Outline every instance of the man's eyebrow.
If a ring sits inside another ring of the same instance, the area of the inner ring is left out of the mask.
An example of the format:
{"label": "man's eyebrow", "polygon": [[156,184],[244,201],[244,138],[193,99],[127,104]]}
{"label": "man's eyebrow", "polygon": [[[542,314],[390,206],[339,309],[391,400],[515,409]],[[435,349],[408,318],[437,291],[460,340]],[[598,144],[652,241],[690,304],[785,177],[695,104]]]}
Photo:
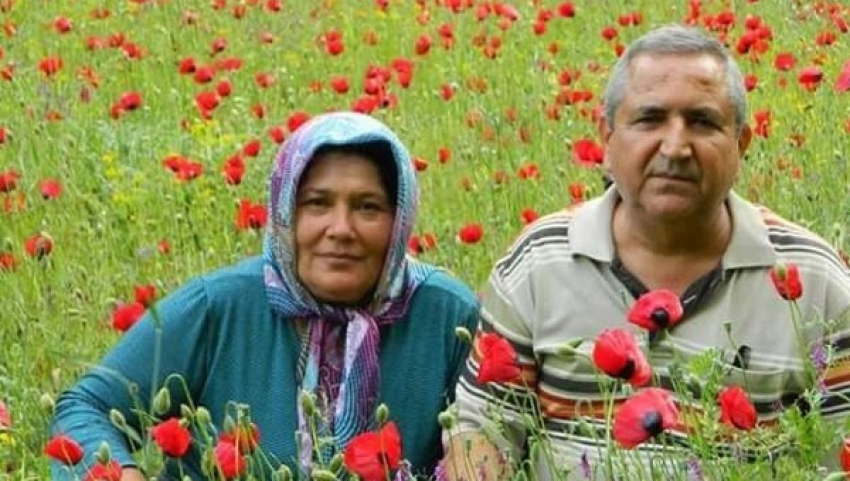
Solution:
{"label": "man's eyebrow", "polygon": [[635,113],[639,116],[650,115],[657,115],[666,113],[669,110],[657,105],[645,105],[637,108]]}

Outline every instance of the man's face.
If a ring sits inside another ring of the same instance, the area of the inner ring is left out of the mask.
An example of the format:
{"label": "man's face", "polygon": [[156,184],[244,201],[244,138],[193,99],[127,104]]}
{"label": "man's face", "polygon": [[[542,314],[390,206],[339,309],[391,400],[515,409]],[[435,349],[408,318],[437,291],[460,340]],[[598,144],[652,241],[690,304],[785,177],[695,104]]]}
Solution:
{"label": "man's face", "polygon": [[707,54],[665,55],[644,54],[634,58],[629,67],[629,76],[624,97],[615,114],[611,129],[604,120],[600,124],[600,133],[606,148],[606,161],[624,203],[631,208],[636,208],[660,220],[673,220],[703,214],[709,214],[721,204],[737,178],[741,157],[752,135],[747,127],[738,139],[734,118],[734,108],[726,89],[724,68],[718,60]]}

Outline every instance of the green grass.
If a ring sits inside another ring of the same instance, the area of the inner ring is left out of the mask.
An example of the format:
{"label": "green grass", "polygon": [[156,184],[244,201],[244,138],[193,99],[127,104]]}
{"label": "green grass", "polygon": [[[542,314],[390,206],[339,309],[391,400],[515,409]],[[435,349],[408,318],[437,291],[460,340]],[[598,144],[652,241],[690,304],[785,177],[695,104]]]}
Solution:
{"label": "green grass", "polygon": [[[620,14],[640,10],[645,21],[638,27],[619,27],[619,42],[626,43],[651,27],[684,19],[688,2],[576,0],[576,18],[552,18],[544,35],[533,35],[534,2],[555,10],[558,1],[516,2],[523,18],[504,32],[495,17],[479,23],[473,8],[456,15],[428,0],[429,23],[422,25],[415,20],[423,11],[411,0],[392,2],[388,13],[381,13],[367,0],[286,2],[283,11],[273,14],[251,1],[241,21],[230,14],[234,2],[217,12],[205,1],[98,2],[87,0],[41,2],[22,0],[0,16],[0,24],[16,24],[16,36],[0,35],[0,68],[15,64],[14,81],[0,81],[0,126],[12,132],[0,149],[0,172],[19,171],[18,191],[27,198],[24,210],[0,214],[0,252],[10,251],[19,259],[15,271],[0,273],[0,393],[12,413],[14,443],[0,444],[0,473],[5,462],[14,480],[45,477],[47,461],[41,455],[49,416],[39,403],[43,395],[56,396],[119,338],[110,325],[110,312],[117,302],[131,299],[134,285],[154,282],[164,294],[192,276],[259,251],[261,236],[233,228],[239,198],[265,201],[265,179],[276,147],[267,132],[297,111],[312,113],[350,107],[359,94],[367,65],[389,65],[394,58],[411,58],[416,66],[410,88],[388,84],[398,106],[373,113],[397,131],[415,155],[429,162],[421,176],[422,206],[416,233],[434,232],[439,245],[421,258],[447,267],[475,287],[522,227],[520,212],[526,207],[545,213],[569,205],[569,183],[586,183],[589,196],[601,193],[600,170],[580,167],[571,160],[571,141],[597,135],[587,112],[597,106],[614,53],[599,32]],[[743,70],[758,76],[759,87],[748,95],[751,111],[770,109],[773,118],[770,137],[754,139],[737,191],[818,232],[843,250],[850,250],[847,230],[850,201],[850,93],[838,94],[831,87],[844,62],[850,60],[850,34],[838,33],[828,17],[816,14],[812,6],[791,8],[792,1],[766,0],[753,3],[730,1],[738,20],[728,37],[734,49],[747,15],[759,15],[773,30],[773,39],[763,58],[740,57]],[[234,56],[245,61],[241,71],[219,73],[214,83],[202,86],[177,73],[177,62],[189,55],[203,64]],[[565,68],[582,72],[571,88],[594,92],[592,102],[562,107],[560,120],[547,119],[545,108],[558,93],[558,73]],[[220,172],[225,159],[255,137],[263,140],[260,157],[246,160],[247,173],[241,186],[227,187]],[[208,122],[200,121],[193,98],[226,76],[235,87]],[[205,164],[205,175],[190,183],[177,183],[160,162],[173,151]],[[105,37],[120,32],[147,52],[141,60],[127,60],[120,49],[85,50],[87,36]],[[51,235],[56,245],[49,257],[40,262],[25,255],[24,240],[40,230]],[[795,74],[818,59],[823,63],[824,83],[813,93],[799,87]],[[116,120],[109,117],[110,106],[131,89],[143,95],[143,107]],[[331,28],[342,32],[346,51],[337,57],[328,56],[316,39]],[[462,245],[454,237],[466,222],[480,222],[486,231],[480,244]],[[502,38],[498,57],[489,60],[471,42],[476,34]],[[44,178],[58,178],[66,190],[60,199],[44,201],[37,185]],[[86,104],[80,100],[82,67],[92,67],[100,80]],[[50,80],[39,72],[38,63],[44,56],[62,56],[65,68]],[[776,72],[772,59],[782,51],[793,52],[799,61],[791,72]],[[334,94],[327,82],[333,75],[348,75],[353,88],[345,95]],[[455,47],[444,50],[437,29],[448,21],[454,26]],[[823,30],[836,30],[839,42],[829,47],[816,46],[815,37]],[[428,56],[414,55],[415,40],[426,33],[434,40]],[[519,180],[516,171],[529,162],[540,168],[538,180]],[[73,21],[73,31],[60,36],[51,26],[58,15]],[[264,90],[253,83],[256,72],[271,72],[277,83]],[[217,37],[228,38],[227,50],[211,58],[209,45]],[[439,88],[448,82],[458,88],[452,101],[442,101]],[[93,20],[89,12],[108,3],[112,16]],[[452,158],[445,166],[436,160],[441,147],[451,148]],[[181,22],[187,9],[194,9],[200,19],[192,26]],[[255,119],[250,108],[259,102],[267,108],[266,118]],[[167,256],[155,251],[160,239],[168,239],[173,247]],[[722,2],[705,0],[704,13],[719,13]],[[373,47],[361,41],[369,29],[380,39]],[[498,185],[492,179],[499,170],[508,173],[509,182]],[[468,87],[476,78],[487,82],[484,93]],[[483,118],[476,127],[467,126],[472,111]],[[799,148],[787,139],[795,133],[806,140]],[[271,45],[258,41],[264,31],[275,36]],[[64,120],[51,122],[44,115],[58,111]],[[312,80],[324,83],[320,93],[310,91]],[[461,187],[464,177],[473,183],[470,192]],[[504,113],[512,107],[517,115],[511,122]],[[561,49],[553,55],[547,49],[555,41]],[[527,142],[520,141],[520,128],[530,134]],[[792,166],[802,170],[799,180],[791,175]],[[590,62],[602,66],[594,73],[587,68]]]}

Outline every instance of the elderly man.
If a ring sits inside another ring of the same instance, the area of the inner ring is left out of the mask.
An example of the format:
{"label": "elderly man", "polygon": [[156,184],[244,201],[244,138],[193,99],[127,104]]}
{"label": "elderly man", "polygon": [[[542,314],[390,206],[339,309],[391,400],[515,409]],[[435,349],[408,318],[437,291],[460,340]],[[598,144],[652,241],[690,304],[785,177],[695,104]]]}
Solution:
{"label": "elderly man", "polygon": [[[602,393],[596,368],[586,354],[597,335],[608,328],[629,328],[627,313],[642,294],[663,289],[677,294],[684,312],[682,319],[644,346],[654,372],[653,385],[671,388],[671,363],[687,361],[713,347],[727,353],[723,385],[744,385],[762,423],[771,424],[812,385],[799,357],[809,346],[801,341],[792,321],[788,302],[779,295],[769,274],[777,264],[797,265],[804,290],[797,301],[803,319],[828,320],[811,340],[831,343],[834,366],[821,376],[830,390],[822,407],[825,415],[840,415],[847,409],[835,394],[850,391],[839,363],[850,355],[850,271],[833,249],[818,236],[744,200],[732,191],[752,136],[746,120],[745,88],[738,65],[719,42],[695,29],[672,26],[654,30],[634,42],[614,66],[605,95],[605,112],[598,129],[606,147],[606,164],[614,184],[600,197],[571,210],[546,216],[525,230],[493,270],[484,291],[479,337],[494,332],[508,341],[517,353],[522,376],[510,383],[480,382],[481,344],[469,360],[457,390],[458,415],[445,463],[449,479],[509,479],[510,467],[500,460],[506,449],[527,460],[539,479],[632,479],[627,467],[608,464],[606,416],[610,396],[625,399],[626,393]],[[629,455],[636,465],[645,464],[660,447],[651,440]],[[518,413],[531,413],[539,405],[538,426]],[[585,340],[576,351],[562,348],[577,339]],[[673,436],[674,444],[688,446],[684,435]],[[531,460],[533,451],[555,454]]]}

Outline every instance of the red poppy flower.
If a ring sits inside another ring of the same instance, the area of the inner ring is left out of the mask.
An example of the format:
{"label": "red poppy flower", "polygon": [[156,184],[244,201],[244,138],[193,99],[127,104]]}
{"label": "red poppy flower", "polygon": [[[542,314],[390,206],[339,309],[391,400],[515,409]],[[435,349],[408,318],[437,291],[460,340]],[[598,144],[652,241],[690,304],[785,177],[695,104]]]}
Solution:
{"label": "red poppy flower", "polygon": [[756,87],[758,83],[758,77],[753,74],[747,74],[744,79],[745,88],[748,92],[753,91]]}
{"label": "red poppy flower", "polygon": [[267,224],[267,210],[265,206],[261,204],[253,204],[251,200],[247,199],[241,199],[239,203],[236,220],[236,226],[238,230],[255,229],[261,229]]}
{"label": "red poppy flower", "polygon": [[[850,60],[844,63],[841,72],[836,80],[834,88],[838,92],[846,92],[850,91]],[[0,143],[2,143],[1,139]]]}
{"label": "red poppy flower", "polygon": [[402,454],[401,438],[395,422],[389,422],[377,432],[367,432],[353,438],[346,447],[344,453],[344,465],[349,472],[358,476],[364,481],[382,481],[387,479],[387,475],[399,467]]}
{"label": "red poppy flower", "polygon": [[770,269],[769,275],[778,294],[784,299],[790,301],[794,301],[801,297],[803,292],[803,288],[799,274],[799,269],[796,264],[790,263],[786,265],[779,264]]}
{"label": "red poppy flower", "polygon": [[226,38],[220,37],[214,40],[211,44],[210,49],[212,55],[215,55],[225,50],[228,46],[228,42]]}
{"label": "red poppy flower", "polygon": [[284,142],[287,136],[286,131],[282,126],[276,125],[278,126],[273,126],[269,128],[268,134],[270,139],[276,144],[280,144]]}
{"label": "red poppy flower", "polygon": [[529,163],[522,166],[518,169],[517,175],[521,180],[537,179],[541,176],[537,165],[533,163]]}
{"label": "red poppy flower", "polygon": [[59,181],[51,179],[46,179],[41,182],[39,186],[40,193],[45,200],[55,199],[61,196],[63,189],[61,184]]}
{"label": "red poppy flower", "polygon": [[622,446],[627,449],[631,449],[666,430],[675,427],[679,422],[679,413],[672,396],[671,392],[658,388],[646,388],[634,395],[622,404],[615,412],[613,422],[613,438]]}
{"label": "red poppy flower", "polygon": [[0,126],[0,145],[4,144],[8,138],[9,134],[8,130],[4,127]]}
{"label": "red poppy flower", "polygon": [[451,154],[452,154],[450,149],[446,147],[442,147],[438,149],[438,159],[440,164],[444,164],[448,163],[451,158]]}
{"label": "red poppy flower", "polygon": [[195,67],[193,78],[196,84],[205,84],[211,82],[215,76],[215,70],[210,67],[205,66],[201,67]]}
{"label": "red poppy flower", "polygon": [[520,376],[521,370],[517,362],[517,356],[513,347],[507,340],[495,333],[487,333],[478,337],[477,348],[480,360],[480,364],[477,379],[479,383],[497,382],[501,383],[512,382]]}
{"label": "red poppy flower", "polygon": [[802,69],[797,77],[799,82],[806,90],[812,91],[816,89],[823,77],[823,71],[817,66],[810,66]]}
{"label": "red poppy flower", "polygon": [[215,447],[213,452],[216,466],[221,472],[225,479],[232,479],[241,475],[247,469],[247,464],[235,445],[229,442],[219,441]]}
{"label": "red poppy flower", "polygon": [[597,336],[592,354],[595,365],[602,371],[609,376],[625,380],[634,386],[639,387],[647,384],[651,377],[651,368],[632,333],[623,329],[606,329]]}
{"label": "red poppy flower", "polygon": [[531,208],[526,208],[522,210],[520,218],[521,217],[523,224],[529,224],[535,221],[539,218],[539,213],[535,210]]}
{"label": "red poppy flower", "polygon": [[718,400],[721,410],[720,422],[742,430],[750,430],[754,428],[757,422],[757,414],[754,406],[750,400],[746,392],[739,386],[730,386],[722,389],[718,396]]}
{"label": "red poppy flower", "polygon": [[233,87],[232,82],[228,79],[222,79],[216,86],[215,90],[217,94],[221,97],[228,97],[232,93]]}
{"label": "red poppy flower", "polygon": [[0,431],[9,430],[12,426],[11,417],[7,408],[4,402],[0,398]]}
{"label": "red poppy flower", "polygon": [[771,112],[768,110],[761,110],[754,113],[755,126],[753,132],[758,136],[765,138],[769,137],[770,132],[771,116]]}
{"label": "red poppy flower", "polygon": [[578,164],[587,167],[592,167],[600,164],[603,162],[605,153],[603,147],[592,140],[588,139],[579,139],[574,142],[572,147],[573,157]]}
{"label": "red poppy flower", "polygon": [[471,223],[464,226],[459,230],[458,237],[460,241],[466,244],[473,244],[479,242],[483,236],[483,227],[479,224],[475,223]]}
{"label": "red poppy flower", "polygon": [[112,460],[106,464],[97,463],[89,470],[84,481],[120,481],[122,474],[122,467],[116,460]]}
{"label": "red poppy flower", "polygon": [[220,101],[220,97],[216,92],[208,91],[204,91],[196,95],[195,102],[198,109],[203,112],[211,112],[216,109],[219,105]]}
{"label": "red poppy flower", "polygon": [[67,33],[67,32],[71,31],[72,27],[72,23],[68,17],[60,16],[53,20],[55,21],[53,23],[54,28],[58,33],[63,34]]}
{"label": "red poppy flower", "polygon": [[265,118],[266,114],[266,109],[263,104],[254,104],[251,108],[252,114],[255,118],[260,119],[261,119]]}
{"label": "red poppy flower", "polygon": [[197,68],[196,60],[192,57],[187,57],[182,59],[179,63],[178,68],[179,74],[184,75],[191,74],[196,72]]}
{"label": "red poppy flower", "polygon": [[[14,255],[10,252],[0,252],[0,271],[3,271],[7,272],[12,271],[16,268],[17,264],[17,260]],[[1,418],[0,421],[0,431],[2,431],[3,426]],[[2,409],[0,409],[0,413],[2,413]]]}
{"label": "red poppy flower", "polygon": [[840,463],[844,472],[850,472],[850,439],[844,439],[839,455]]}
{"label": "red poppy flower", "polygon": [[64,61],[59,57],[49,57],[42,59],[39,63],[38,68],[46,77],[51,77],[57,73],[62,69],[64,65]]}
{"label": "red poppy flower", "polygon": [[566,1],[558,5],[557,10],[559,16],[565,18],[571,18],[575,16],[575,8],[572,2]]}
{"label": "red poppy flower", "polygon": [[171,250],[171,246],[170,242],[166,239],[163,239],[158,242],[157,247],[160,253],[164,255],[169,254]]}
{"label": "red poppy flower", "polygon": [[25,241],[25,250],[28,255],[32,257],[36,257],[40,259],[45,256],[49,255],[52,251],[53,247],[53,240],[45,234],[39,233],[32,236]]}
{"label": "red poppy flower", "polygon": [[63,434],[57,434],[51,438],[44,448],[44,454],[56,461],[58,461],[66,465],[77,465],[82,459],[84,454],[81,446],[75,441],[69,437]]}
{"label": "red poppy flower", "polygon": [[350,88],[350,86],[348,78],[344,76],[333,76],[330,81],[331,88],[338,94],[344,94],[348,92]]}
{"label": "red poppy flower", "polygon": [[145,285],[138,285],[134,286],[134,293],[136,302],[141,304],[146,307],[150,307],[156,299],[156,286],[151,284]]}
{"label": "red poppy flower", "polygon": [[17,188],[17,181],[21,175],[17,171],[11,170],[4,172],[0,172],[0,192],[7,193],[12,191]]}
{"label": "red poppy flower", "polygon": [[125,332],[134,326],[142,317],[146,310],[145,305],[139,302],[132,302],[134,303],[123,304],[119,305],[113,312],[112,317],[112,324],[113,328],[121,332]]}
{"label": "red poppy flower", "polygon": [[618,32],[616,28],[612,26],[606,26],[601,32],[602,37],[607,41],[610,41],[618,37]]}
{"label": "red poppy flower", "polygon": [[788,52],[778,53],[775,59],[774,64],[775,68],[780,71],[788,71],[794,68],[796,60],[793,54]]}
{"label": "red poppy flower", "polygon": [[652,332],[657,330],[671,327],[680,321],[683,315],[683,307],[677,294],[668,290],[654,290],[641,295],[628,313],[628,321]]}
{"label": "red poppy flower", "polygon": [[423,34],[418,37],[415,43],[414,51],[418,55],[423,56],[428,54],[433,43],[432,39],[428,34]]}
{"label": "red poppy flower", "polygon": [[412,160],[414,168],[417,172],[424,172],[428,167],[428,162],[424,159],[420,157],[416,156],[414,156]]}
{"label": "red poppy flower", "polygon": [[257,157],[260,151],[261,147],[261,143],[259,139],[255,139],[248,142],[243,146],[242,151],[243,154],[249,157]]}
{"label": "red poppy flower", "polygon": [[586,192],[586,186],[582,183],[572,183],[568,186],[572,204],[578,204],[584,201],[585,196]]}
{"label": "red poppy flower", "polygon": [[221,434],[219,441],[223,443],[229,443],[237,447],[240,454],[248,454],[256,450],[259,444],[260,436],[260,430],[253,422],[250,426],[241,425]]}
{"label": "red poppy flower", "polygon": [[441,84],[440,93],[441,98],[445,101],[448,101],[452,99],[455,93],[455,89],[453,85],[447,83],[442,85]]}
{"label": "red poppy flower", "polygon": [[260,72],[255,75],[255,83],[261,88],[267,88],[274,84],[276,80],[274,76],[269,73],[265,72]]}
{"label": "red poppy flower", "polygon": [[298,111],[291,113],[287,120],[287,127],[290,132],[295,132],[298,128],[309,120],[310,120],[311,116],[307,113],[303,111]]}
{"label": "red poppy flower", "polygon": [[123,93],[120,98],[119,103],[122,109],[126,111],[130,111],[135,110],[141,106],[142,102],[142,98],[139,93],[134,91]]}
{"label": "red poppy flower", "polygon": [[178,418],[170,418],[169,420],[162,422],[151,428],[150,432],[152,437],[163,453],[171,457],[178,458],[184,456],[188,451],[191,445],[191,434],[188,429],[182,426]]}

